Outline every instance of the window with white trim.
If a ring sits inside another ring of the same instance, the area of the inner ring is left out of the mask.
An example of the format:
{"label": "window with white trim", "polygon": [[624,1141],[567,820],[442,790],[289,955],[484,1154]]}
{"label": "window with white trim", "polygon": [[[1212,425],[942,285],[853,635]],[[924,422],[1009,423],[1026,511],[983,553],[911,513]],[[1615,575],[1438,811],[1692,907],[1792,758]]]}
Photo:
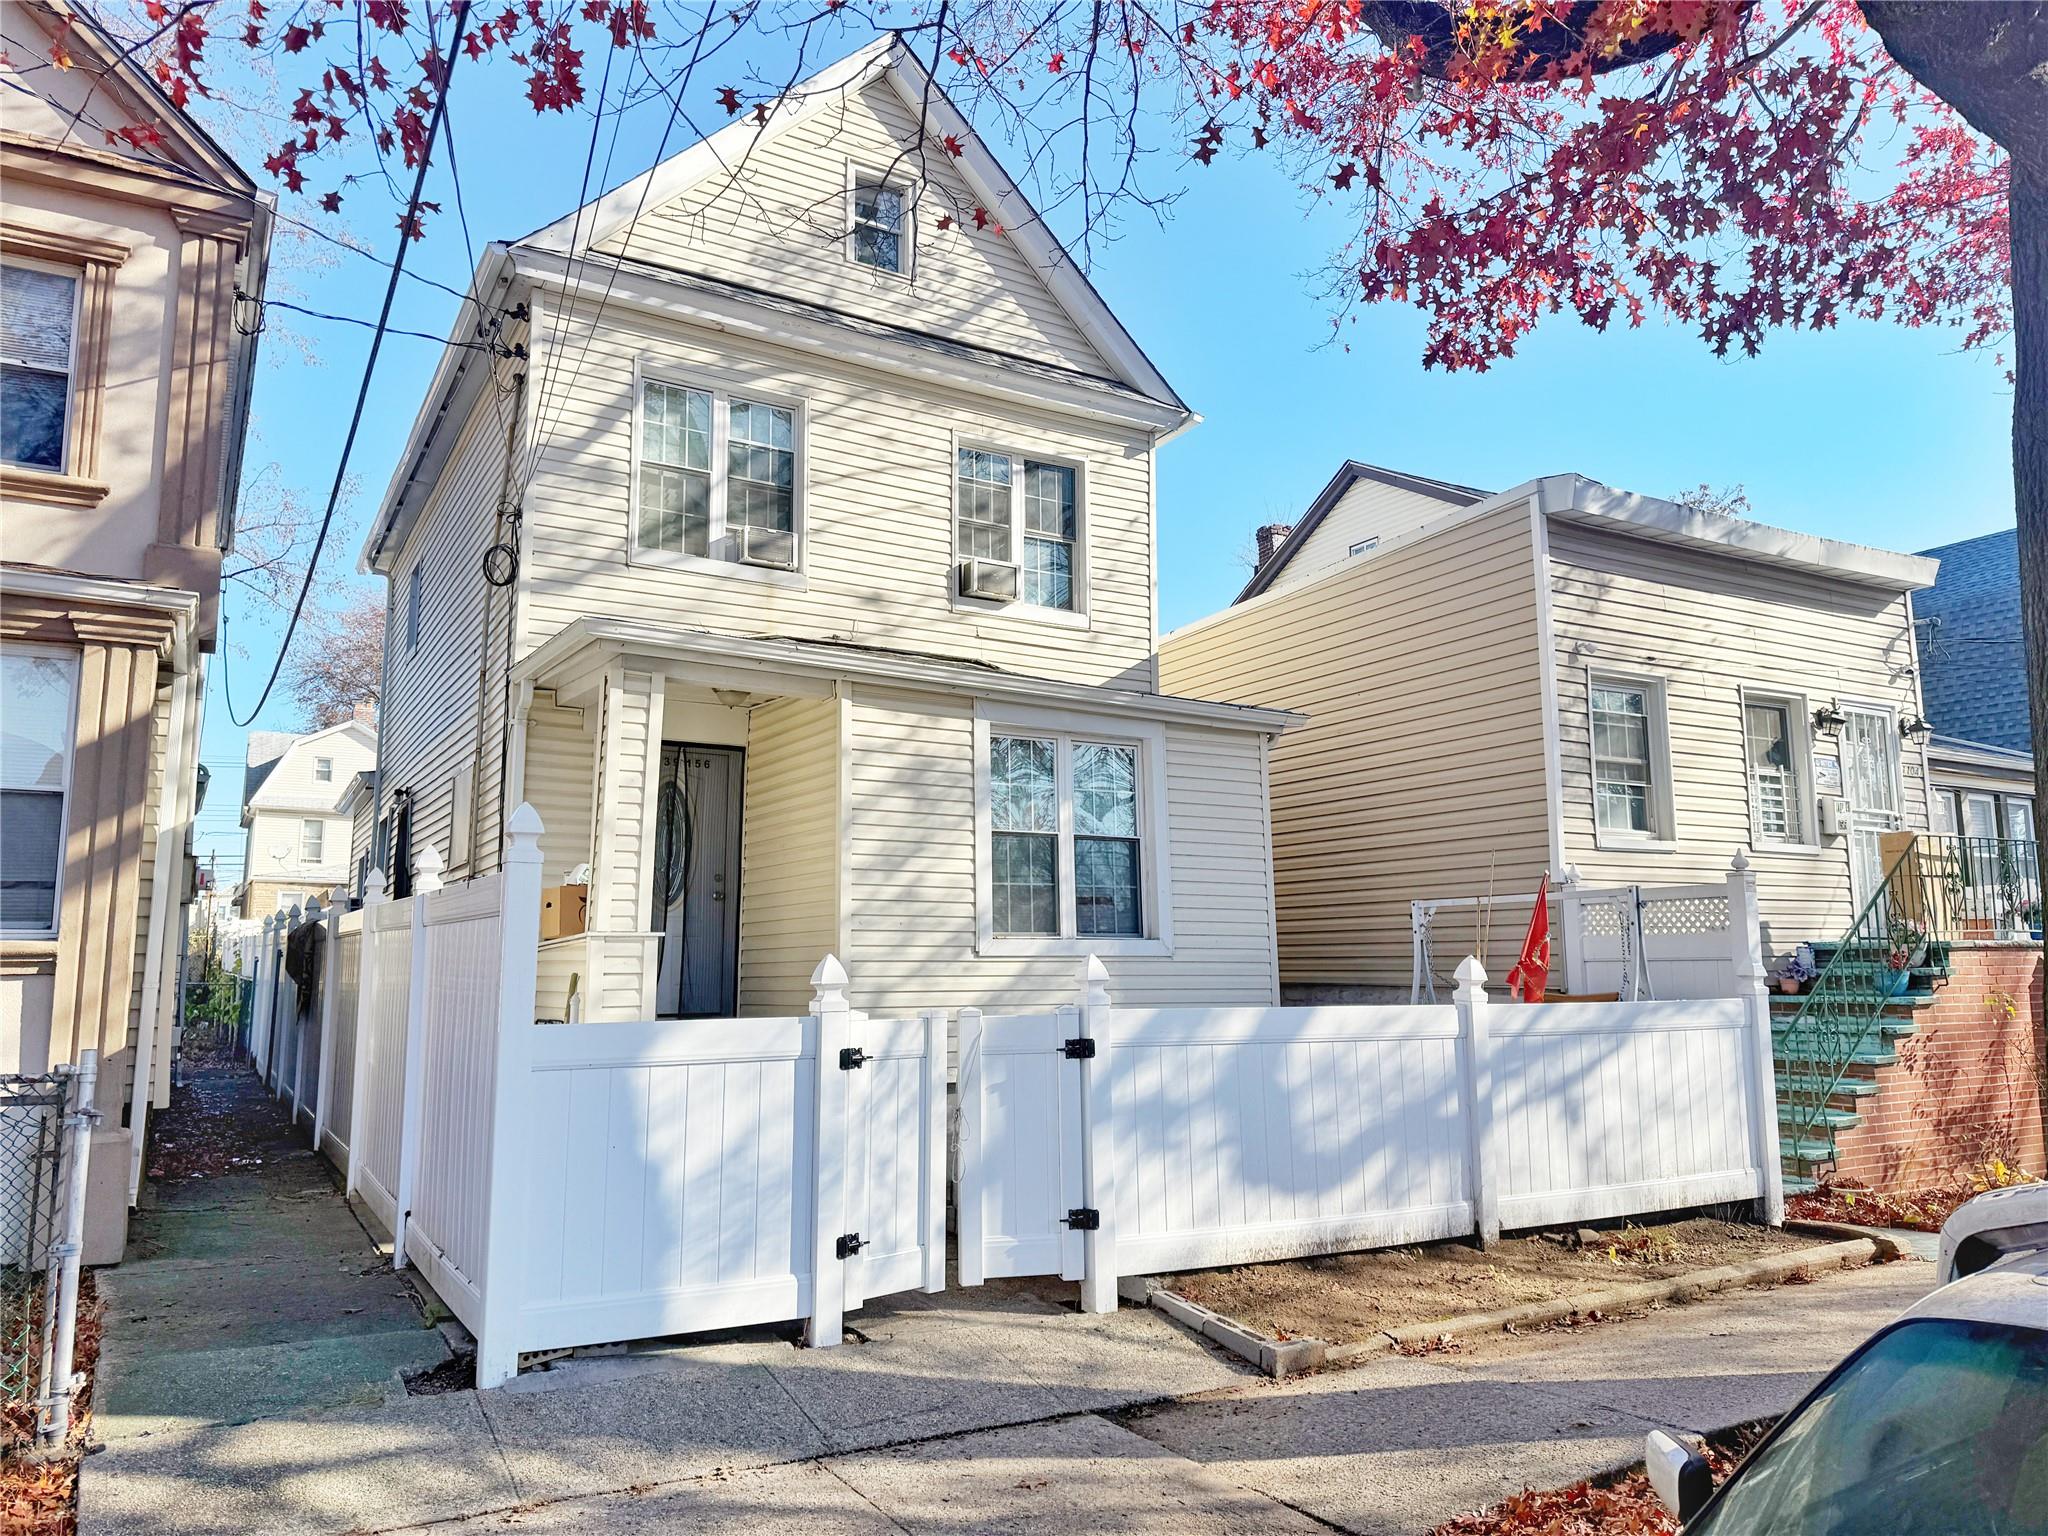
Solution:
{"label": "window with white trim", "polygon": [[1664,840],[1671,836],[1669,812],[1669,765],[1665,742],[1662,687],[1652,680],[1593,675],[1589,683],[1589,714],[1594,817],[1597,836],[1622,840]]}
{"label": "window with white trim", "polygon": [[58,897],[73,751],[78,672],[76,654],[9,646],[0,648],[0,930],[12,934],[54,934],[58,926]]}
{"label": "window with white trim", "polygon": [[850,173],[848,258],[856,264],[875,270],[908,277],[915,235],[910,213],[913,199],[908,184],[854,168]]}
{"label": "window with white trim", "polygon": [[325,824],[321,820],[309,818],[302,821],[300,843],[301,860],[304,864],[318,866],[323,859]]}
{"label": "window with white trim", "polygon": [[1743,701],[1745,745],[1751,807],[1753,844],[1805,846],[1814,842],[1810,820],[1810,753],[1804,735],[1804,704],[1791,698],[1744,694]]}
{"label": "window with white trim", "polygon": [[276,897],[276,911],[280,913],[288,913],[295,907],[304,907],[306,892],[298,890],[280,890]]}
{"label": "window with white trim", "polygon": [[1082,572],[1080,558],[1081,478],[1077,465],[964,446],[958,448],[956,468],[956,540],[959,559],[1017,566],[1017,602],[1033,607],[1073,612],[1080,606]]}
{"label": "window with white trim", "polygon": [[71,390],[79,274],[14,261],[0,262],[0,459],[16,465],[56,472],[65,470],[65,443]]}
{"label": "window with white trim", "polygon": [[988,743],[990,928],[993,937],[1142,938],[1147,933],[1146,853],[1141,804],[1139,746],[1051,734],[991,733]]}
{"label": "window with white trim", "polygon": [[715,388],[647,376],[641,381],[637,438],[635,555],[654,559],[715,560],[778,569],[797,567],[801,436],[799,414],[794,406],[769,402]]}
{"label": "window with white trim", "polygon": [[316,757],[314,761],[314,777],[317,782],[329,783],[333,781],[334,763],[332,757]]}

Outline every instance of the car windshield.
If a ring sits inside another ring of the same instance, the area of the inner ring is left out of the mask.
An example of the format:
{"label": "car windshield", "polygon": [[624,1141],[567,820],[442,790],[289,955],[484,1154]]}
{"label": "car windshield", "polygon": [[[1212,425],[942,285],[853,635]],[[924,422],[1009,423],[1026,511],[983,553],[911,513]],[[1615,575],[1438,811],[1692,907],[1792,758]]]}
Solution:
{"label": "car windshield", "polygon": [[1932,1319],[1904,1323],[1871,1343],[1792,1419],[1688,1531],[1687,1536],[1839,1536],[1876,1531],[1935,1533],[1951,1536],[2038,1536],[2048,1532],[2048,1332],[2014,1326]]}

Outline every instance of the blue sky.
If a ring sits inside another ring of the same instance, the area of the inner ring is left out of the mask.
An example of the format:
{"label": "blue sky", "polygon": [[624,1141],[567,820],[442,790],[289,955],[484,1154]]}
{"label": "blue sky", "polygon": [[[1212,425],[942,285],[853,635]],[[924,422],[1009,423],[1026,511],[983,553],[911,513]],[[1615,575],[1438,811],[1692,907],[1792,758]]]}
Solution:
{"label": "blue sky", "polygon": [[[1820,334],[1773,333],[1759,359],[1720,362],[1688,333],[1659,323],[1596,334],[1563,317],[1542,326],[1517,358],[1485,374],[1447,375],[1420,367],[1422,316],[1390,305],[1359,314],[1334,346],[1314,273],[1346,234],[1341,208],[1312,209],[1276,163],[1261,157],[1179,169],[1162,155],[1153,181],[1187,188],[1161,228],[1141,212],[1098,254],[1091,276],[1113,309],[1204,420],[1161,454],[1159,580],[1162,625],[1170,629],[1225,605],[1247,575],[1237,557],[1258,522],[1291,520],[1347,456],[1494,489],[1566,469],[1647,494],[1742,482],[1757,519],[1839,539],[1911,550],[2011,525],[2010,392],[1991,357],[1958,355],[1951,334],[1858,323]],[[470,229],[477,242],[520,235],[574,207],[589,137],[589,117],[535,119],[504,65],[457,75],[449,106]],[[323,503],[368,345],[367,329],[279,314],[305,345],[271,337],[257,383],[250,473],[273,462],[315,507]],[[361,491],[339,521],[321,569],[352,573],[365,519],[379,498],[437,359],[438,345],[397,336],[387,341],[352,465]],[[218,852],[222,880],[239,878],[238,794],[245,735],[223,703],[216,661],[202,749],[216,781],[201,823],[201,855]],[[314,268],[287,254],[272,295],[329,312],[374,319],[386,274],[372,263],[311,242],[334,261]],[[275,617],[231,591],[226,602],[239,653],[223,658],[242,710],[260,689],[281,629]],[[407,264],[460,289],[470,270],[446,174],[431,181],[444,209]],[[396,211],[381,188],[361,187],[345,210],[353,236],[388,256]],[[666,110],[629,116],[612,160],[612,183],[638,173],[652,159]],[[437,289],[405,281],[394,325],[444,335],[456,302]],[[725,120],[710,99],[738,65],[699,75],[689,105],[709,127]],[[295,709],[281,687],[253,728],[296,729]]]}

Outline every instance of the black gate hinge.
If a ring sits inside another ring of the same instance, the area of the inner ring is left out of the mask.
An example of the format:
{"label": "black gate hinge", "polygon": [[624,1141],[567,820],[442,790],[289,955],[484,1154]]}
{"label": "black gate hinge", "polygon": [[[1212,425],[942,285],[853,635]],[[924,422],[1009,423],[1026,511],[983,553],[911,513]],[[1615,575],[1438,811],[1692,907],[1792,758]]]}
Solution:
{"label": "black gate hinge", "polygon": [[1092,1208],[1075,1208],[1069,1210],[1063,1222],[1071,1229],[1079,1231],[1098,1231],[1101,1223],[1099,1210]]}
{"label": "black gate hinge", "polygon": [[1063,1056],[1068,1059],[1080,1060],[1093,1059],[1097,1056],[1097,1041],[1091,1037],[1077,1037],[1064,1041],[1062,1048]]}
{"label": "black gate hinge", "polygon": [[841,1071],[859,1069],[869,1058],[861,1047],[845,1047],[839,1051],[839,1067]]}
{"label": "black gate hinge", "polygon": [[868,1243],[857,1233],[848,1233],[837,1238],[835,1245],[836,1258],[846,1260],[856,1255]]}

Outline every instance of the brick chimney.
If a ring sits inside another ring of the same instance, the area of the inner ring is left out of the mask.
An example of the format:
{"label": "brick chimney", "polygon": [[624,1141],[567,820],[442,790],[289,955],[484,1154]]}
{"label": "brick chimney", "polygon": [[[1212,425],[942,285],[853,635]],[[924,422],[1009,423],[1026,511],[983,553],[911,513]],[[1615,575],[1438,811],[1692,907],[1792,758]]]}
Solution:
{"label": "brick chimney", "polygon": [[1292,531],[1292,525],[1271,524],[1258,527],[1255,534],[1257,561],[1256,569],[1264,569],[1280,546]]}
{"label": "brick chimney", "polygon": [[373,698],[363,698],[355,701],[352,707],[351,715],[352,721],[375,727],[377,714],[377,701]]}

